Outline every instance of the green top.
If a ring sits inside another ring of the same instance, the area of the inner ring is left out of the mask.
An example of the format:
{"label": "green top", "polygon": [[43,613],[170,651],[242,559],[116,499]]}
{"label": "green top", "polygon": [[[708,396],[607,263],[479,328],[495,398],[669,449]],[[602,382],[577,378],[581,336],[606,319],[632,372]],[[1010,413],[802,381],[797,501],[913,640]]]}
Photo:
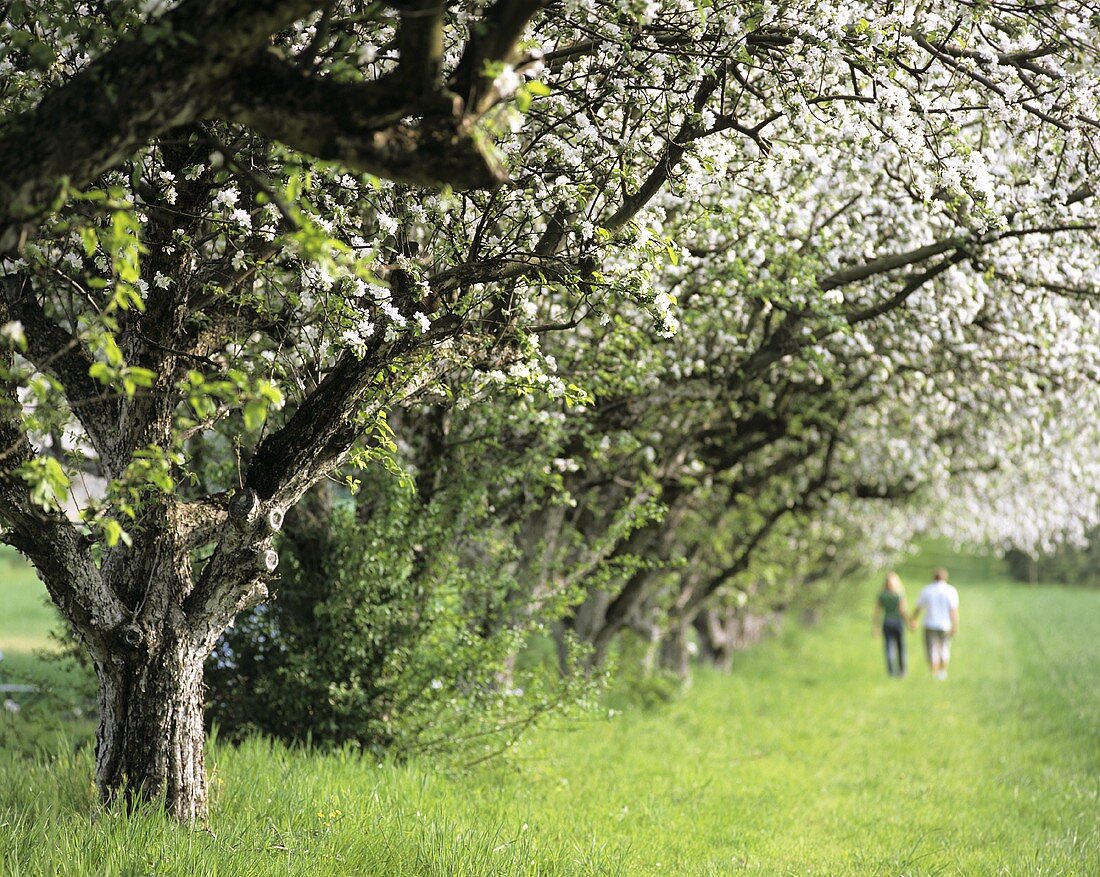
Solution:
{"label": "green top", "polygon": [[885,590],[878,595],[878,602],[884,611],[884,620],[903,620],[900,609],[900,605],[904,595]]}

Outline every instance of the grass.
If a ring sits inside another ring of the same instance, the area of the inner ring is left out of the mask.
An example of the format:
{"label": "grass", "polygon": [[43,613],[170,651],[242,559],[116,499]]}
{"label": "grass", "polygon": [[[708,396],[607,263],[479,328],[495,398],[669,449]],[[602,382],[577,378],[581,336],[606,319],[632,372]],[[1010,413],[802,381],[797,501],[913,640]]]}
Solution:
{"label": "grass", "polygon": [[53,617],[46,603],[47,598],[34,573],[14,551],[0,545],[0,650],[5,655],[0,664],[0,679],[11,675],[26,676],[43,672],[42,662],[33,654],[35,650],[48,647],[48,633]]}
{"label": "grass", "polygon": [[93,688],[88,673],[82,672],[69,661],[47,660],[47,656],[59,653],[59,644],[50,638],[50,631],[61,629],[59,617],[49,602],[44,589],[33,572],[14,551],[0,545],[0,654],[0,684],[31,685],[38,689],[32,693],[0,693],[0,700],[16,704],[22,709],[18,717],[11,716],[6,709],[0,711],[0,754],[24,754],[87,742],[93,737],[94,725],[89,716],[93,707]]}
{"label": "grass", "polygon": [[[910,638],[911,675],[905,680],[888,679],[868,621],[875,582],[858,587],[852,604],[812,631],[794,630],[738,658],[731,677],[701,672],[689,694],[658,710],[636,711],[567,728],[544,728],[524,743],[512,761],[450,776],[428,760],[405,765],[379,764],[348,753],[320,755],[255,740],[240,748],[212,746],[214,806],[210,824],[202,830],[175,829],[149,813],[129,817],[95,810],[88,748],[52,747],[32,756],[0,752],[0,875],[375,875],[419,877],[475,875],[962,875],[1092,875],[1100,873],[1100,591],[1007,585],[992,562],[952,557],[935,545],[915,565],[901,568],[912,598],[934,564],[947,562],[961,594],[961,630],[948,682],[929,680],[914,638]],[[9,649],[5,602],[0,648]]]}

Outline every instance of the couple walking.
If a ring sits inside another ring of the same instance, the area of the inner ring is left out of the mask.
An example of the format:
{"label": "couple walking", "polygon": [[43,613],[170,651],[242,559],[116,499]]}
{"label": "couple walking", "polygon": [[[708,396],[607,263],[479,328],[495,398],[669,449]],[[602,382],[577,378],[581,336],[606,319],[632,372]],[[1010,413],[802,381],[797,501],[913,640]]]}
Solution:
{"label": "couple walking", "polygon": [[923,589],[911,614],[907,610],[905,593],[899,576],[894,571],[887,574],[883,589],[877,597],[874,614],[874,634],[878,634],[880,622],[885,647],[888,672],[892,676],[904,676],[906,672],[905,626],[915,631],[920,615],[925,612],[924,631],[925,651],[933,677],[939,680],[947,679],[951,639],[958,633],[958,591],[947,582],[947,569],[939,568],[934,572],[934,581]]}

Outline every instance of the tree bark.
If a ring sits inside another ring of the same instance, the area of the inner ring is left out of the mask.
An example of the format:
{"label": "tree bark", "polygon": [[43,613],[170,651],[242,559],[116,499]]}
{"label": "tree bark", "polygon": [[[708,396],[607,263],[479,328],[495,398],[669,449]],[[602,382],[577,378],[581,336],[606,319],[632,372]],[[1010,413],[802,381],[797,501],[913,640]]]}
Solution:
{"label": "tree bark", "polygon": [[726,609],[723,616],[718,610],[710,608],[705,610],[697,615],[692,623],[697,633],[702,659],[722,672],[729,672],[732,661],[731,639],[726,630],[726,626],[733,615],[732,611]]}
{"label": "tree bark", "polygon": [[144,802],[162,802],[167,812],[180,822],[193,822],[206,818],[208,802],[204,761],[203,688],[203,666],[206,655],[194,644],[168,630],[162,647],[153,652],[130,657],[114,656],[95,663],[99,682],[100,721],[97,735],[96,780],[102,801],[109,805],[124,803],[129,806]]}
{"label": "tree bark", "polygon": [[696,619],[696,627],[702,639],[708,640],[714,666],[722,672],[731,672],[733,656],[739,645],[738,633],[744,630],[744,619],[740,617],[737,610],[727,606],[722,611],[708,610]]}
{"label": "tree bark", "polygon": [[[443,7],[421,1],[399,5],[399,65],[395,72],[372,81],[351,83],[308,74],[268,45],[271,36],[325,5],[317,0],[187,0],[154,21],[137,27],[63,84],[48,90],[38,105],[0,124],[0,254],[19,252],[33,228],[68,185],[80,189],[154,139],[180,127],[215,119],[244,125],[310,154],[384,177],[420,185],[477,188],[500,186],[507,176],[489,143],[475,132],[473,123],[500,98],[486,70],[513,57],[524,28],[542,5],[541,0],[500,0],[481,15],[462,60],[465,67],[449,84],[442,81]],[[403,122],[407,117],[421,120],[417,127]]]}
{"label": "tree bark", "polygon": [[691,677],[691,663],[689,647],[689,637],[690,623],[675,622],[665,633],[660,643],[659,657],[661,666],[674,674],[684,683],[689,682]]}

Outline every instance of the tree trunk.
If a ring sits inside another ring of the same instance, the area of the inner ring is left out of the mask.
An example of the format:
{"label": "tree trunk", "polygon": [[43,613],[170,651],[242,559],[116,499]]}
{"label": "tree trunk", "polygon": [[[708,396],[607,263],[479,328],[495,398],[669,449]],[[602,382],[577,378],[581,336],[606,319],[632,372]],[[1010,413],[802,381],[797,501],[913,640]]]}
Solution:
{"label": "tree trunk", "polygon": [[560,619],[553,622],[551,626],[551,631],[555,647],[559,675],[563,678],[567,678],[572,669],[570,657],[571,651],[567,636],[567,625],[565,620]]}
{"label": "tree trunk", "polygon": [[691,673],[688,626],[676,620],[665,633],[660,646],[660,663],[663,668],[672,672],[685,683],[690,681]]}
{"label": "tree trunk", "polygon": [[734,611],[730,609],[719,610],[707,609],[696,616],[692,623],[697,633],[702,658],[720,671],[727,673],[731,671],[733,654],[731,638],[727,628],[733,623]]}
{"label": "tree trunk", "polygon": [[654,674],[657,664],[657,655],[660,645],[661,629],[656,623],[650,622],[644,625],[639,625],[639,629],[645,638],[647,643],[643,661],[643,672],[646,677],[650,677]]}
{"label": "tree trunk", "polygon": [[745,650],[759,643],[770,633],[778,630],[783,617],[783,611],[777,610],[764,613],[744,613],[735,617],[728,629],[731,637],[732,648],[738,650]]}
{"label": "tree trunk", "polygon": [[207,813],[207,788],[204,764],[203,677],[204,654],[191,643],[181,641],[168,631],[168,638],[161,648],[127,657],[116,656],[96,666],[99,682],[100,722],[97,735],[96,780],[102,800],[109,805],[123,802],[128,806],[146,801],[160,802],[176,820],[186,823],[204,819]]}
{"label": "tree trunk", "polygon": [[495,682],[499,690],[503,692],[508,692],[515,689],[515,670],[518,654],[516,651],[511,651],[504,659],[499,670],[495,674]]}

